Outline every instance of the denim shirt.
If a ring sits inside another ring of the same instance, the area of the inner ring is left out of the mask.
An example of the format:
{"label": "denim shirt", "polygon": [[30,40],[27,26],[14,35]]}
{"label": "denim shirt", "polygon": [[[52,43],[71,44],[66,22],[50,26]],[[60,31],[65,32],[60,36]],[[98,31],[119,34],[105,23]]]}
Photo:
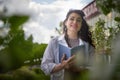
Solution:
{"label": "denim shirt", "polygon": [[[60,71],[53,73],[51,73],[53,68],[58,64],[59,64],[59,49],[58,44],[62,44],[66,46],[68,46],[66,41],[64,37],[64,35],[60,35],[62,36],[56,37],[52,39],[51,40],[48,45],[44,53],[43,58],[41,64],[41,69],[46,75],[50,75],[51,76],[51,80],[64,80],[64,69]],[[86,53],[92,55],[94,51],[94,48],[92,46],[85,42],[80,39],[79,40],[80,44],[78,45],[85,45],[86,47]]]}

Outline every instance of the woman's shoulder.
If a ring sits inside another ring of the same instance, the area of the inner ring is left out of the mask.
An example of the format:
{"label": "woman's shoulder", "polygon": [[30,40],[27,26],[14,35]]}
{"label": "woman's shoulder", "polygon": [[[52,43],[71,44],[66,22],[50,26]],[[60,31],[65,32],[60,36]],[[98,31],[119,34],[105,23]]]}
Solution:
{"label": "woman's shoulder", "polygon": [[52,37],[49,42],[49,44],[57,44],[58,42],[58,36],[54,36],[56,37]]}
{"label": "woman's shoulder", "polygon": [[51,37],[51,41],[54,41],[52,42],[57,41],[64,40],[64,34],[62,35],[56,36],[52,38]]}
{"label": "woman's shoulder", "polygon": [[59,36],[56,36],[52,38],[51,37],[51,41],[53,41],[53,42],[58,40]]}

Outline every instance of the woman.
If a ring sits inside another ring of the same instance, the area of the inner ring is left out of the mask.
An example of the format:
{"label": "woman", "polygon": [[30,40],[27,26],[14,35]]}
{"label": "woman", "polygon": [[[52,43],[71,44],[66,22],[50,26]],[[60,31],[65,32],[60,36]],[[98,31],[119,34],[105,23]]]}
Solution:
{"label": "woman", "polygon": [[[70,76],[75,73],[75,74],[80,73],[83,69],[75,67],[73,62],[74,62],[75,55],[74,57],[74,55],[69,58],[70,59],[65,60],[65,55],[63,55],[61,62],[60,64],[59,61],[59,48],[58,44],[62,44],[68,47],[72,47],[71,48],[76,46],[85,45],[86,47],[86,53],[90,54],[91,55],[93,54],[94,50],[94,45],[92,43],[91,36],[91,32],[90,34],[89,28],[86,22],[83,17],[84,15],[84,13],[80,10],[71,10],[67,13],[66,18],[63,23],[64,27],[63,31],[64,33],[64,34],[58,37],[53,38],[48,45],[43,56],[43,59],[41,63],[41,68],[45,73],[46,74],[50,74],[51,76],[51,80],[66,80],[66,75],[67,76]],[[67,80],[71,80],[72,80],[72,76],[70,79],[67,78]],[[75,78],[73,79],[75,80]]]}

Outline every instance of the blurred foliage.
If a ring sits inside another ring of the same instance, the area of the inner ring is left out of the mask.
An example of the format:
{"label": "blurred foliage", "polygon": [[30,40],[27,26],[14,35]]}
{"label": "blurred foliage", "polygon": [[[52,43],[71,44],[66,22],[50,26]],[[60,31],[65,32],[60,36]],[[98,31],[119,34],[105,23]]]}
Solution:
{"label": "blurred foliage", "polygon": [[[32,35],[25,39],[25,37],[23,29],[23,25],[29,18],[29,16],[24,16],[14,15],[16,16],[2,17],[1,19],[4,23],[3,27],[0,28],[0,35],[2,32],[6,32],[3,30],[7,29],[9,30],[7,34],[3,36],[0,36],[0,80],[37,80],[39,79],[48,80],[47,76],[45,76],[43,72],[40,69],[41,58],[42,58],[44,51],[47,45],[48,44],[43,44],[33,43],[33,39]],[[29,68],[30,67],[35,66],[39,65],[38,69],[30,70],[34,68],[29,69]],[[26,66],[25,65],[29,66],[29,67],[21,68],[22,66]]]}
{"label": "blurred foliage", "polygon": [[120,19],[120,8],[119,6],[120,0],[96,0],[96,3],[99,8],[103,14],[107,15],[108,14],[111,12],[113,12],[113,11],[117,13],[118,14],[114,19],[116,22],[117,23],[113,26],[109,26],[105,27],[105,25],[104,27],[105,21],[100,19],[98,20],[100,21],[96,22],[94,30],[92,32],[94,44],[96,45],[96,48],[99,53],[99,51],[103,51],[103,53],[105,53],[104,51],[107,51],[107,53],[111,53],[109,52],[111,49],[111,43],[116,37],[116,36],[120,31],[120,23],[119,25]]}
{"label": "blurred foliage", "polygon": [[106,15],[113,11],[117,12],[119,15],[114,18],[115,21],[120,22],[120,3],[119,5],[120,1],[120,0],[96,0],[96,3],[99,8],[101,11],[102,12],[104,12],[102,13]]}
{"label": "blurred foliage", "polygon": [[104,28],[105,30],[104,23],[105,23],[104,20],[99,19],[98,23],[97,21],[94,28],[92,31],[92,38],[94,42],[94,46],[95,45],[97,51],[101,50],[99,49],[104,49],[104,46],[106,46],[102,44],[105,44],[105,39]]}
{"label": "blurred foliage", "polygon": [[120,4],[119,5],[120,1],[120,0],[96,0],[97,5],[105,15],[106,15],[112,11],[113,10],[119,13],[120,13],[120,6],[119,8]]}
{"label": "blurred foliage", "polygon": [[[23,65],[23,64],[25,60],[25,59],[29,59],[33,55],[31,50],[32,50],[32,39],[30,40],[31,39],[25,40],[24,37],[24,31],[20,27],[24,22],[28,20],[29,17],[27,16],[13,16],[9,17],[5,17],[2,19],[4,22],[4,24],[7,20],[8,21],[7,25],[8,23],[11,25],[6,27],[10,28],[9,32],[8,33],[5,37],[1,37],[1,41],[0,39],[1,43],[0,46],[1,46],[4,48],[0,50],[0,56],[1,54],[0,58],[1,56],[0,60],[1,58],[0,63],[1,63],[0,68],[0,72],[4,72],[11,69],[17,68]],[[3,26],[3,28],[5,27],[7,26]]]}
{"label": "blurred foliage", "polygon": [[120,31],[120,24],[115,24],[114,27],[112,26],[105,27],[104,23],[105,25],[105,21],[104,20],[99,18],[99,21],[97,21],[94,27],[92,28],[94,29],[91,29],[92,34],[92,38],[94,42],[94,44],[96,48],[96,52],[109,53],[111,53],[111,48],[113,47],[111,47],[113,39],[114,41],[116,37],[119,33]]}
{"label": "blurred foliage", "polygon": [[62,20],[59,24],[59,25],[58,29],[56,26],[55,30],[59,35],[63,34],[63,22]]}
{"label": "blurred foliage", "polygon": [[37,68],[32,68],[28,66],[24,66],[20,67],[20,68],[8,73],[4,74],[0,74],[0,80],[49,80],[50,78],[50,76],[45,76],[45,75],[40,69],[40,68],[35,67]]}
{"label": "blurred foliage", "polygon": [[34,54],[32,60],[31,58],[30,63],[26,63],[26,64],[31,65],[40,65],[42,57],[46,47],[47,47],[47,44],[42,44],[44,43],[38,44],[39,43],[34,43],[33,46],[32,50],[32,54]]}
{"label": "blurred foliage", "polygon": [[109,58],[111,55],[111,62],[109,63],[105,63],[103,62],[104,55],[105,55],[107,54],[102,54],[103,56],[99,55],[99,57],[97,57],[96,63],[94,67],[97,68],[91,73],[93,73],[92,80],[120,80],[120,62],[119,58],[120,52],[119,48],[118,48],[120,43],[119,40],[120,38],[116,38],[119,37],[120,29],[120,8],[119,6],[120,0],[96,0],[97,5],[103,14],[107,15],[108,14],[111,12],[115,12],[117,14],[115,18],[114,17],[115,22],[116,22],[114,26],[106,26],[106,27],[104,26],[105,22],[103,19],[99,19],[99,20],[95,25],[92,32],[93,38],[94,43],[96,47],[96,53],[113,53],[109,56],[108,54]]}

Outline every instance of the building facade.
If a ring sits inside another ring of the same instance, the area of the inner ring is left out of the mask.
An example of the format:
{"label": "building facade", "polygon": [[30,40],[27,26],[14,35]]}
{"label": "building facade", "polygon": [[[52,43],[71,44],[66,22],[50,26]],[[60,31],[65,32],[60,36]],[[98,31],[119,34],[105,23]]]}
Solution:
{"label": "building facade", "polygon": [[115,25],[115,21],[114,20],[115,16],[117,16],[117,12],[116,14],[114,11],[109,13],[108,15],[104,15],[103,12],[102,14],[96,4],[96,1],[94,0],[91,2],[81,10],[85,13],[85,18],[87,22],[90,26],[94,26],[95,24],[99,19],[99,18],[105,20],[105,26],[110,26],[108,27],[113,26]]}

